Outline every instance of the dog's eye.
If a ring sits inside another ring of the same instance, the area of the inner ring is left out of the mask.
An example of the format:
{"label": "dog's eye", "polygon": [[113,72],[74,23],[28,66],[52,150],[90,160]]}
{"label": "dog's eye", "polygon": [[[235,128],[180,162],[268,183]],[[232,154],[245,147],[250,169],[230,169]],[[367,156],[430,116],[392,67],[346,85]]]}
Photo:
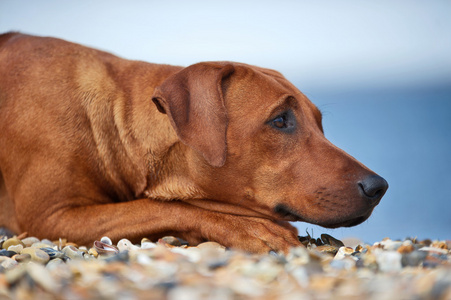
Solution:
{"label": "dog's eye", "polygon": [[284,116],[280,116],[276,118],[272,121],[272,125],[275,127],[280,128],[278,129],[286,128],[287,126],[286,120],[285,120]]}
{"label": "dog's eye", "polygon": [[276,117],[269,122],[270,125],[274,128],[281,131],[288,133],[294,132],[296,125],[296,119],[292,111],[290,110],[289,110]]}

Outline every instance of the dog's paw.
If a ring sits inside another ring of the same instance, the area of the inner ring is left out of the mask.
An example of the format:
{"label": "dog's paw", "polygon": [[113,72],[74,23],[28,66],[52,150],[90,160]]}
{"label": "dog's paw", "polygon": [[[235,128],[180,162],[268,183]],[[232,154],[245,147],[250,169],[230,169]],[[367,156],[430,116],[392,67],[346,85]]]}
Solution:
{"label": "dog's paw", "polygon": [[287,253],[291,247],[302,246],[297,237],[297,229],[287,222],[275,222],[267,219],[252,217],[247,217],[223,214],[218,214],[211,224],[204,223],[201,229],[202,234],[206,239],[217,242],[229,248],[238,249],[254,253],[268,253],[271,251]]}

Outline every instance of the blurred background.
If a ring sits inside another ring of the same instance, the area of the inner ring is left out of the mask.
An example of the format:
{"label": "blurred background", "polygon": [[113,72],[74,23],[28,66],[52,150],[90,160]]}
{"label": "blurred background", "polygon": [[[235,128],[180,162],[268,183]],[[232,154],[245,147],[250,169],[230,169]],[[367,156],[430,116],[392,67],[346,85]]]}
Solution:
{"label": "blurred background", "polygon": [[446,0],[428,1],[407,0],[403,1],[384,0],[374,1],[264,1],[140,1],[50,1],[0,0],[0,33],[12,30],[32,34],[57,37],[108,51],[129,59],[186,66],[200,61],[219,60],[237,61],[275,69],[281,72],[318,106],[324,114],[324,125],[326,137],[386,179],[390,185],[388,192],[369,220],[357,227],[329,230],[303,223],[296,223],[302,236],[307,230],[316,237],[323,233],[328,233],[338,238],[357,237],[371,243],[388,236],[394,239],[411,237],[451,240],[451,2]]}

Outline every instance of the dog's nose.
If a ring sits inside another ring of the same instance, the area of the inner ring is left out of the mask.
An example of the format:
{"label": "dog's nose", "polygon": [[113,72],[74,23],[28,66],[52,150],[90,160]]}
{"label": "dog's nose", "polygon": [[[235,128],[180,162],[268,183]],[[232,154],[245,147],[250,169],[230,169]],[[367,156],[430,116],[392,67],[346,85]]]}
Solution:
{"label": "dog's nose", "polygon": [[385,193],[388,188],[388,184],[385,179],[377,175],[369,175],[358,183],[360,189],[363,196],[374,203],[376,206]]}

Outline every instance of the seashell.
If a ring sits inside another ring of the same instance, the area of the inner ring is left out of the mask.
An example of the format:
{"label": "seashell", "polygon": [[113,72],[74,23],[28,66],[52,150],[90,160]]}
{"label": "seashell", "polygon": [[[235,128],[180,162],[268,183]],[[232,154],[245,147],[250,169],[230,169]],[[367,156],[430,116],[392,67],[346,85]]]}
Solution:
{"label": "seashell", "polygon": [[122,239],[117,243],[117,247],[120,252],[126,251],[137,250],[142,249],[139,247],[134,245],[127,239]]}
{"label": "seashell", "polygon": [[105,244],[109,245],[113,245],[113,244],[110,238],[105,236],[101,238],[100,241]]}
{"label": "seashell", "polygon": [[23,242],[20,240],[16,238],[11,238],[4,241],[4,242],[2,246],[3,249],[8,249],[10,246],[15,245],[22,244],[20,245],[25,246]]}
{"label": "seashell", "polygon": [[334,255],[338,252],[339,248],[335,246],[329,245],[327,245],[317,246],[316,250],[320,252]]}
{"label": "seashell", "polygon": [[97,252],[99,254],[115,254],[119,253],[119,250],[115,246],[107,244],[101,241],[95,241],[94,244],[94,248]]}
{"label": "seashell", "polygon": [[50,259],[60,258],[64,258],[65,257],[64,253],[61,252],[52,248],[48,247],[49,248],[40,248],[41,250],[45,252],[49,255]]}
{"label": "seashell", "polygon": [[345,246],[343,245],[345,244],[341,241],[327,234],[321,234],[321,240],[322,240],[324,244],[334,246],[338,248]]}
{"label": "seashell", "polygon": [[13,256],[17,254],[16,252],[3,249],[1,250],[0,251],[0,257],[7,257],[11,258]]}

